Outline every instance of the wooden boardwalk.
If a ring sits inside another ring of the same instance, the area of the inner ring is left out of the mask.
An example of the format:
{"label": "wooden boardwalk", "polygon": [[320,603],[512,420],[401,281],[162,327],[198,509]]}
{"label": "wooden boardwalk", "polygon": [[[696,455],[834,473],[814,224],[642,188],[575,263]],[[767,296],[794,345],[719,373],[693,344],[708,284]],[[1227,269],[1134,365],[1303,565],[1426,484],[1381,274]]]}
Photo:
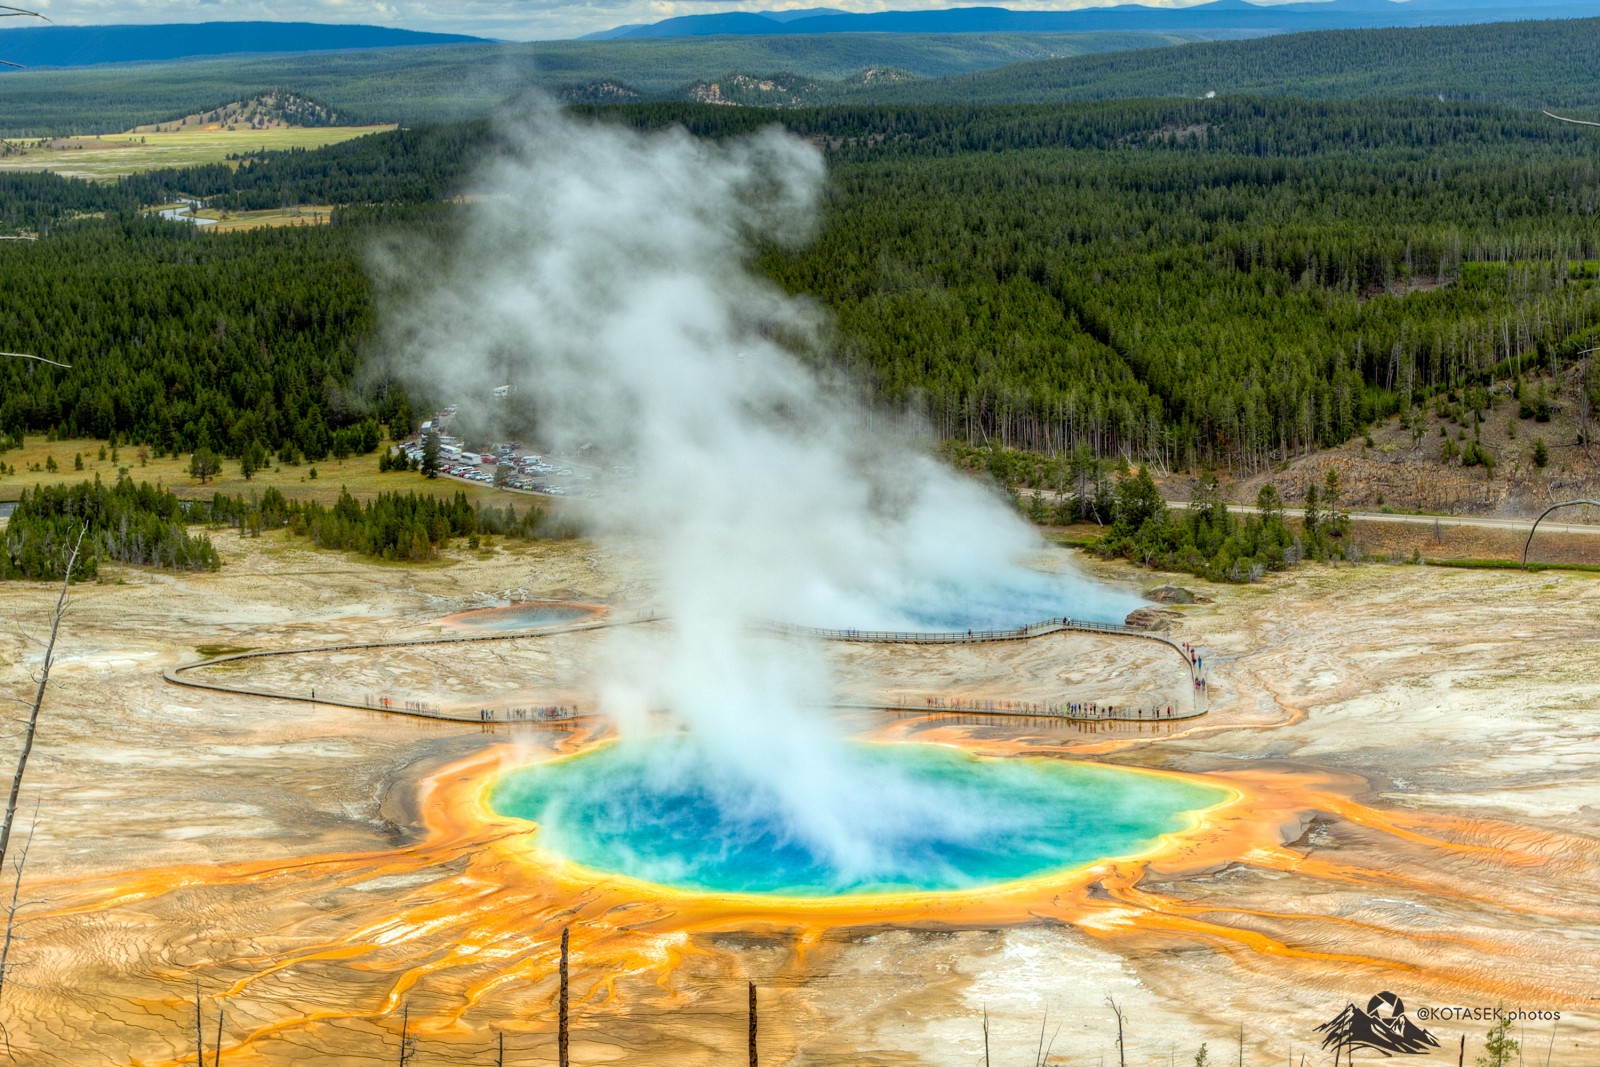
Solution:
{"label": "wooden boardwalk", "polygon": [[[195,676],[189,672],[233,662],[298,655],[504,641],[534,640],[566,634],[664,621],[667,616],[647,613],[535,629],[380,641],[338,643],[269,650],[244,651],[171,667],[162,676],[173,684],[221,692],[443,721],[490,724],[538,723],[568,720],[596,713],[596,708],[572,703],[507,707],[447,708],[435,703],[366,694],[358,701],[346,695],[286,691]],[[992,699],[952,700],[928,697],[928,702],[836,703],[831,707],[960,715],[1017,716],[1091,722],[1168,722],[1199,717],[1209,709],[1204,686],[1196,686],[1190,708],[1140,707],[1105,706],[1099,702],[1067,699],[1045,702]],[[1162,633],[1140,630],[1121,624],[1057,618],[1010,629],[950,632],[905,632],[820,629],[782,624],[766,624],[766,631],[831,641],[894,644],[963,644],[1030,640],[1061,633],[1082,632],[1157,641],[1171,647],[1184,662],[1192,682],[1204,678],[1183,645]]]}

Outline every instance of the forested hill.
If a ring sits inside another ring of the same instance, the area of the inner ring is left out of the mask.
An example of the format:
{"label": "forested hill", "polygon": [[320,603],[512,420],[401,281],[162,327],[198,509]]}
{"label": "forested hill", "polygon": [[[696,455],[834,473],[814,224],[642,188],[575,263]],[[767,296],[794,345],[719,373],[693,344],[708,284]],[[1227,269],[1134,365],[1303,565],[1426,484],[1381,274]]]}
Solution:
{"label": "forested hill", "polygon": [[843,86],[866,70],[929,78],[1087,52],[1166,46],[1181,40],[1175,36],[1126,33],[1015,35],[838,34],[820,37],[621,41],[565,41],[355,50],[307,55],[245,56],[132,66],[0,72],[4,103],[0,110],[0,137],[122,131],[161,116],[188,114],[227,100],[247,99],[270,86],[280,86],[323,101],[358,124],[420,125],[490,114],[532,88],[561,95],[600,83],[617,83],[647,99],[678,98],[689,83],[734,72],[786,72]]}
{"label": "forested hill", "polygon": [[[1042,33],[1103,31],[1181,33],[1215,39],[1312,30],[1479,23],[1507,18],[1507,7],[1468,0],[1319,0],[1297,3],[1261,4],[1240,0],[1213,0],[1185,6],[1126,4],[1058,10],[1015,10],[991,6],[861,12],[829,10],[770,13],[741,11],[679,16],[648,25],[630,25],[591,35],[591,39],[638,39],[716,35],[807,35],[872,32],[949,33],[988,32]],[[1575,0],[1532,0],[1516,9],[1517,17],[1574,18],[1593,14],[1593,5]]]}
{"label": "forested hill", "polygon": [[[786,111],[670,104],[591,109],[598,118],[724,137],[780,122],[826,148],[832,179],[820,236],[804,250],[763,249],[758,264],[778,284],[826,304],[837,323],[836,355],[887,404],[918,410],[946,436],[1041,449],[1078,449],[1180,466],[1224,462],[1256,470],[1302,451],[1345,441],[1382,416],[1480,400],[1490,382],[1575,367],[1600,341],[1600,132],[1513,109],[1430,100],[1094,101],[1054,106],[841,108]],[[360,259],[378,236],[402,225],[443,240],[467,208],[447,201],[493,132],[482,124],[380,134],[321,151],[265,155],[240,167],[156,173],[115,186],[90,186],[42,174],[0,189],[0,205],[50,222],[39,241],[0,242],[0,350],[34,352],[72,368],[0,360],[0,432],[93,433],[185,452],[202,443],[234,455],[254,444],[313,457],[371,439],[367,420],[409,425],[409,412],[462,397],[402,398],[378,376],[355,375],[374,314]],[[322,196],[382,206],[342,209],[334,226],[209,235],[128,214],[170,187],[244,207]]]}
{"label": "forested hill", "polygon": [[[409,126],[488,115],[533,87],[573,101],[682,100],[716,79],[724,101],[777,105],[1059,102],[1068,99],[1265,95],[1324,98],[1419,96],[1530,107],[1589,108],[1578,117],[1600,118],[1600,80],[1591,75],[1600,49],[1600,18],[1406,30],[1332,31],[1244,41],[1182,44],[1175,37],[1144,34],[870,34],[565,42],[347,51],[334,53],[185,61],[180,68],[160,65],[0,73],[6,100],[0,115],[0,137],[119,131],[165,116],[184,115],[279,86],[316,99],[357,124],[397,122]],[[741,83],[802,84],[804,92],[741,94],[731,90]]]}
{"label": "forested hill", "polygon": [[1600,78],[1594,77],[1600,50],[1600,18],[1413,29],[1343,30],[1278,36],[1245,41],[1194,43],[1152,52],[1125,52],[1039,61],[919,83],[871,86],[854,95],[877,102],[1006,103],[1128,97],[1184,97],[1262,95],[1326,98],[1422,96],[1533,107],[1600,107]]}
{"label": "forested hill", "polygon": [[0,33],[0,56],[24,67],[73,67],[103,64],[158,61],[244,53],[299,53],[323,51],[489,43],[485,39],[461,35],[420,32],[376,26],[288,22],[226,22],[146,25],[48,26],[9,28]]}

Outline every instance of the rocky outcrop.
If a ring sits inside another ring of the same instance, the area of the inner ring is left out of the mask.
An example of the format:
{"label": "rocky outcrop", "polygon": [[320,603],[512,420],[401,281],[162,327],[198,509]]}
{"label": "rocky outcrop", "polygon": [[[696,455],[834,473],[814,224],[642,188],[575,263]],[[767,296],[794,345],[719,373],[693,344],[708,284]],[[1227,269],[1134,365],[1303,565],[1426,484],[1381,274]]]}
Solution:
{"label": "rocky outcrop", "polygon": [[1170,609],[1154,608],[1139,608],[1130,613],[1124,621],[1127,626],[1143,630],[1162,632],[1172,629],[1181,616],[1177,612]]}

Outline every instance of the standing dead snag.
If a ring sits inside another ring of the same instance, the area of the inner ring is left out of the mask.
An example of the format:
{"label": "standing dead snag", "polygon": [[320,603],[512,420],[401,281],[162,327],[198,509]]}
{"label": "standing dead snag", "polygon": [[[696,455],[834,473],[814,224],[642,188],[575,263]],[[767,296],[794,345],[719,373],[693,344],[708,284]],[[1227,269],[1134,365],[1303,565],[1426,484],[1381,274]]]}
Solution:
{"label": "standing dead snag", "polygon": [[25,864],[37,824],[38,804],[37,799],[35,809],[28,834],[24,841],[20,855],[14,861],[15,875],[9,904],[7,908],[3,941],[0,941],[0,994],[3,994],[5,983],[9,974],[11,948],[16,937],[15,928],[18,913],[23,903],[20,896],[20,891]]}
{"label": "standing dead snag", "polygon": [[1056,1029],[1052,1034],[1047,1045],[1044,1036],[1048,1021],[1048,1013],[1046,1009],[1042,1021],[1038,1048],[1036,1052],[1036,1062],[1035,1067],[1047,1067],[1055,1042],[1063,1025],[1059,1023]]}
{"label": "standing dead snag", "polygon": [[80,531],[68,559],[58,600],[52,615],[50,633],[38,679],[36,694],[30,708],[21,751],[12,780],[4,821],[0,826],[0,867],[3,867],[14,821],[22,781],[33,745],[53,659],[61,621],[65,614],[68,590],[86,528]]}
{"label": "standing dead snag", "polygon": [[397,1061],[398,1067],[407,1067],[414,1055],[417,1042],[409,1033],[409,1001],[403,1006],[402,1017],[402,1029],[400,1037],[398,1057]]}
{"label": "standing dead snag", "polygon": [[[194,1004],[195,1014],[196,1056],[196,1067],[205,1067],[203,1027],[202,998],[199,978],[196,978]],[[219,1004],[213,1058],[212,1063],[213,1067],[219,1067],[221,1054],[224,1014],[224,1008]]]}
{"label": "standing dead snag", "polygon": [[758,1025],[756,987],[754,981],[749,981],[748,986],[748,1061],[749,1067],[758,1067]]}
{"label": "standing dead snag", "polygon": [[1112,997],[1107,996],[1106,1001],[1116,1018],[1117,1022],[1117,1047],[1119,1055],[1119,1067],[1126,1067],[1124,1041],[1124,1013]]}
{"label": "standing dead snag", "polygon": [[558,1039],[558,1059],[559,1067],[569,1067],[569,1020],[568,1007],[569,985],[569,929],[564,928],[562,933],[559,972]]}
{"label": "standing dead snag", "polygon": [[[67,561],[61,589],[51,620],[50,633],[37,683],[36,694],[29,708],[22,747],[13,776],[4,820],[0,827],[0,870],[4,867],[15,817],[22,782],[34,741],[52,664],[61,621],[65,614],[68,590],[86,528],[80,530]],[[0,945],[0,994],[9,978],[10,950],[14,939],[16,918],[20,903],[20,889],[24,866],[33,835],[31,827],[21,856],[15,863],[16,875],[10,904],[6,917],[3,941]],[[32,825],[37,824],[37,801]]]}

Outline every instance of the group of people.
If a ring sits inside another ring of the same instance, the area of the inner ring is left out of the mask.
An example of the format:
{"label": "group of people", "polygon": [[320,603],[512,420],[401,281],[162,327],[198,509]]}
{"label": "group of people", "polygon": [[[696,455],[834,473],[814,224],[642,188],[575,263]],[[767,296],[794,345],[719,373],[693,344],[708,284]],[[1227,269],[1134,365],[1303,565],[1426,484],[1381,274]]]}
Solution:
{"label": "group of people", "polygon": [[559,706],[551,705],[528,708],[518,707],[509,709],[509,720],[514,721],[547,721],[566,718],[575,713],[575,709],[563,705]]}
{"label": "group of people", "polygon": [[1193,680],[1193,686],[1197,695],[1206,692],[1208,687],[1207,680],[1204,674],[1204,661],[1192,644],[1184,641],[1183,648],[1190,661]]}
{"label": "group of people", "polygon": [[985,712],[1010,712],[1023,715],[1047,715],[1055,713],[1047,704],[1022,701],[998,701],[990,699],[965,702],[930,696],[925,698],[925,707],[946,710],[961,710]]}
{"label": "group of people", "polygon": [[1042,716],[1058,715],[1070,718],[1114,719],[1127,720],[1152,720],[1176,718],[1173,705],[1140,706],[1131,708],[1114,705],[1103,705],[1093,702],[1070,702],[1059,705],[1022,701],[988,700],[961,701],[939,696],[925,696],[922,701],[925,707],[936,710],[964,711]]}
{"label": "group of people", "polygon": [[1133,720],[1144,720],[1169,719],[1175,717],[1172,705],[1147,707],[1141,706],[1132,709],[1120,708],[1115,705],[1100,705],[1089,701],[1089,703],[1070,703],[1062,707],[1062,713],[1071,718],[1087,718]]}

